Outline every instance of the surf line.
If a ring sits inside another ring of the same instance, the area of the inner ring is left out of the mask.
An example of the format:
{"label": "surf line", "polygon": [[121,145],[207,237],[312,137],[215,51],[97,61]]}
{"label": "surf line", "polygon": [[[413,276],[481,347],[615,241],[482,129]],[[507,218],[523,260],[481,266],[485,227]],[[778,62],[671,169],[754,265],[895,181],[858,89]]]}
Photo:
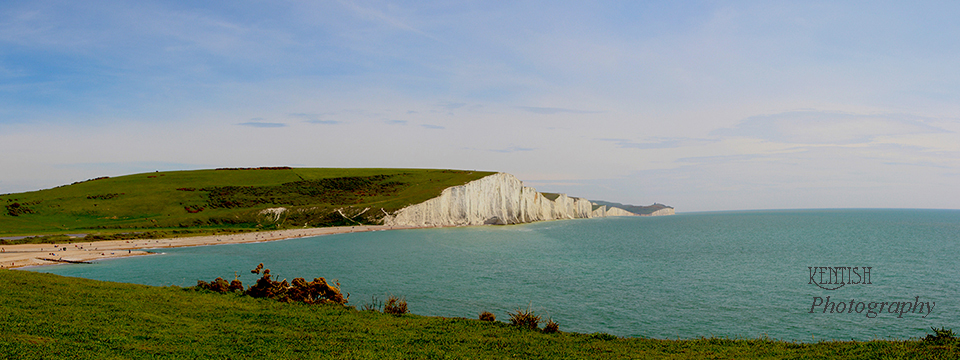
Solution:
{"label": "surf line", "polygon": [[919,296],[916,295],[914,303],[893,301],[894,302],[878,302],[872,301],[868,303],[862,301],[857,303],[855,299],[850,300],[849,304],[845,302],[834,302],[830,301],[831,296],[827,296],[825,301],[822,297],[813,297],[813,302],[811,307],[809,313],[813,313],[819,306],[823,306],[823,313],[827,313],[828,308],[831,313],[851,313],[855,312],[860,314],[866,311],[865,317],[870,318],[875,318],[882,313],[885,307],[887,308],[887,313],[898,314],[897,318],[902,318],[904,313],[911,313],[922,314],[926,311],[922,318],[926,318],[932,311],[935,306],[935,302],[919,302]]}

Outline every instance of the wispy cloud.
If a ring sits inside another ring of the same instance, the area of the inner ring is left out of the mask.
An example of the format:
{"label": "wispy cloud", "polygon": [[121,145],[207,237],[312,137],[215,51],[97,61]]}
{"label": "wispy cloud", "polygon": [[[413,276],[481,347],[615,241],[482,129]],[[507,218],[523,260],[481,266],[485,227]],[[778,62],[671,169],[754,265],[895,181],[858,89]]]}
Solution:
{"label": "wispy cloud", "polygon": [[942,133],[949,131],[924,123],[921,119],[915,117],[893,114],[868,115],[823,111],[794,111],[775,114],[750,117],[733,127],[714,130],[709,134],[716,136],[750,137],[775,142],[793,143],[846,145],[870,142],[879,136]]}
{"label": "wispy cloud", "polygon": [[943,169],[954,169],[954,167],[935,163],[927,162],[883,162],[882,164],[886,165],[903,166],[908,166],[927,167]]}
{"label": "wispy cloud", "polygon": [[533,113],[540,114],[545,114],[549,115],[562,113],[581,114],[591,114],[602,113],[602,111],[571,109],[564,108],[544,107],[518,106],[518,109]]}
{"label": "wispy cloud", "polygon": [[641,149],[651,149],[674,148],[681,146],[681,140],[677,139],[660,139],[656,141],[648,142],[637,142],[626,139],[606,138],[600,138],[596,140],[616,143],[618,147],[624,148]]}
{"label": "wispy cloud", "polygon": [[598,138],[596,140],[616,143],[617,147],[632,149],[655,149],[676,148],[686,146],[718,142],[720,140],[714,139],[682,138],[683,137],[652,137],[641,141],[636,141],[628,139],[616,138]]}
{"label": "wispy cloud", "polygon": [[737,155],[702,156],[679,158],[674,162],[679,163],[709,164],[719,164],[733,162],[741,162],[759,159],[764,157],[763,155],[755,154],[740,154]]}
{"label": "wispy cloud", "polygon": [[446,110],[453,110],[461,108],[467,105],[466,103],[460,102],[444,102],[439,104],[438,105],[438,106]]}
{"label": "wispy cloud", "polygon": [[489,149],[470,147],[465,147],[464,149],[468,150],[489,152],[506,153],[510,153],[532,151],[537,149],[535,148],[531,148],[514,146],[512,147],[503,148],[497,149]]}
{"label": "wispy cloud", "polygon": [[329,120],[308,120],[305,122],[313,124],[334,125],[335,124],[341,124],[342,122],[341,121]]}
{"label": "wispy cloud", "polygon": [[313,124],[331,125],[338,124],[342,123],[342,121],[330,120],[320,119],[324,115],[322,114],[295,113],[289,114],[291,116],[305,119],[305,122]]}
{"label": "wispy cloud", "polygon": [[375,21],[399,29],[414,33],[433,40],[440,41],[438,38],[421,30],[409,25],[405,22],[393,16],[391,16],[377,9],[360,6],[353,1],[341,0],[340,3],[357,14],[364,18]]}
{"label": "wispy cloud", "polygon": [[489,150],[489,151],[501,153],[511,153],[518,152],[531,151],[535,150],[535,148],[515,147],[508,147],[510,148],[498,149],[493,149]]}
{"label": "wispy cloud", "polygon": [[240,123],[237,125],[246,126],[260,128],[273,128],[286,127],[287,125],[283,123],[262,122],[252,121],[250,122]]}

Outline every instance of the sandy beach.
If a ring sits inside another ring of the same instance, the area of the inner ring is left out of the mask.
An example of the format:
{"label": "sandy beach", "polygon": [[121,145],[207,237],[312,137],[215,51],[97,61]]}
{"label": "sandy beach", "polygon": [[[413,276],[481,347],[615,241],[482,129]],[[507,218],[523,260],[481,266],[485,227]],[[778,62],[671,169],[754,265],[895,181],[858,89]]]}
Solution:
{"label": "sandy beach", "polygon": [[272,241],[303,237],[346,233],[403,229],[410,229],[414,227],[372,225],[366,226],[336,227],[292,229],[250,233],[177,238],[156,239],[118,240],[61,244],[28,244],[0,246],[0,267],[7,268],[48,265],[72,262],[86,262],[101,259],[152,254],[149,249],[245,243]]}

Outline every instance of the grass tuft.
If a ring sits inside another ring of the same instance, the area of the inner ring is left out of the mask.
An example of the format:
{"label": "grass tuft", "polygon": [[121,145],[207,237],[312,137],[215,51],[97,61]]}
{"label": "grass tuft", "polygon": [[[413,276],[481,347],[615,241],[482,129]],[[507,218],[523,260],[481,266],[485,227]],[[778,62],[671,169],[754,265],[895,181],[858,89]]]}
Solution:
{"label": "grass tuft", "polygon": [[372,302],[363,304],[361,309],[364,311],[380,312],[383,307],[383,302],[378,300],[376,296],[375,295],[371,296],[371,301]]}
{"label": "grass tuft", "polygon": [[408,312],[407,302],[402,298],[390,295],[388,299],[386,304],[384,305],[383,312],[389,314],[397,315],[397,316],[405,314]]}
{"label": "grass tuft", "polygon": [[510,317],[511,324],[519,327],[524,329],[537,330],[541,320],[540,316],[536,315],[533,310],[529,307],[525,310],[518,308],[515,313],[509,313]]}
{"label": "grass tuft", "polygon": [[559,324],[555,322],[551,319],[548,319],[548,321],[544,327],[542,331],[549,334],[551,333],[555,333],[559,332]]}

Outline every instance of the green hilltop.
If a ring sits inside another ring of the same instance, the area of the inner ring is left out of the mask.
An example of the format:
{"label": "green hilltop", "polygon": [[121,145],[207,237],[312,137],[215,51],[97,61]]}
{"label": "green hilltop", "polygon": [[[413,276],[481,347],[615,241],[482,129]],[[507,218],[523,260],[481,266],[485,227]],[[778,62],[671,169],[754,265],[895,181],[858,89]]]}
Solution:
{"label": "green hilltop", "polygon": [[[495,173],[457,170],[355,168],[310,168],[262,167],[258,168],[230,168],[207,170],[154,172],[114,177],[103,177],[45,190],[0,195],[0,237],[35,235],[139,233],[153,231],[185,233],[192,231],[230,231],[261,230],[304,227],[342,226],[380,223],[384,214],[438,196],[445,188],[463,184]],[[283,207],[287,210],[282,212],[264,210]]]}

